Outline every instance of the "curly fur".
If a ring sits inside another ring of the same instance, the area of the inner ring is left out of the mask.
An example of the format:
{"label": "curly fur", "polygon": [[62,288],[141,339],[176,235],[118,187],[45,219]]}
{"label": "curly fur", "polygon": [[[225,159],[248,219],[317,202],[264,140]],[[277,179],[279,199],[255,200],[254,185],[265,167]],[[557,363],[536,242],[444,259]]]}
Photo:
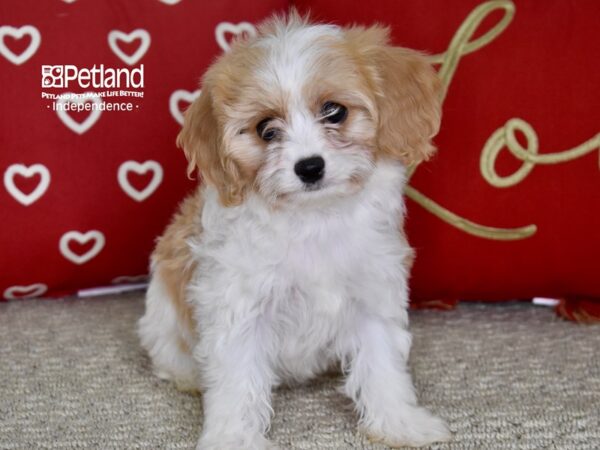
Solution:
{"label": "curly fur", "polygon": [[[445,424],[418,405],[407,366],[411,338],[407,329],[408,279],[413,252],[403,234],[404,201],[402,195],[407,165],[426,159],[434,150],[431,139],[440,125],[439,83],[434,71],[419,52],[389,46],[387,30],[380,27],[345,29],[331,25],[314,25],[292,13],[287,19],[275,18],[262,26],[257,36],[239,41],[209,69],[203,79],[201,96],[191,105],[178,141],[188,157],[192,171],[198,168],[205,182],[183,204],[153,253],[151,285],[147,295],[146,311],[138,331],[160,377],[174,380],[181,388],[203,390],[204,423],[198,449],[263,449],[275,446],[265,438],[272,412],[270,404],[271,390],[280,383],[305,381],[336,365],[345,373],[344,392],[355,402],[362,431],[392,446],[427,444],[450,437]],[[323,157],[326,174],[316,187],[308,188],[293,171],[297,160],[315,156]],[[319,117],[320,107],[329,100],[344,105],[349,112],[343,123],[330,124]],[[277,138],[265,143],[256,132],[256,125],[266,117],[277,131]]]}

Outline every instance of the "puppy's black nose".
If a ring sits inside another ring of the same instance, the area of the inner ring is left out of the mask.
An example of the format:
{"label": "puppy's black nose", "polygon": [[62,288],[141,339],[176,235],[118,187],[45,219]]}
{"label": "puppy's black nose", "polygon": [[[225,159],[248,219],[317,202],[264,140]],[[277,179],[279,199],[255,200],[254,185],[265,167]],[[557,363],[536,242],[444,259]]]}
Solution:
{"label": "puppy's black nose", "polygon": [[297,175],[304,183],[311,184],[316,182],[320,180],[323,176],[325,172],[325,162],[323,158],[319,156],[314,156],[299,161],[294,165],[294,170]]}

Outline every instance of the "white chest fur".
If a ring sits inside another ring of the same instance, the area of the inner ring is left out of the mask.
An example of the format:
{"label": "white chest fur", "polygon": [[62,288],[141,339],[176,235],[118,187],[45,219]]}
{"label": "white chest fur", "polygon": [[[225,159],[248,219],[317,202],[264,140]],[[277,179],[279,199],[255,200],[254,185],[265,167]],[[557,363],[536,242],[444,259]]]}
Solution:
{"label": "white chest fur", "polygon": [[197,305],[197,316],[201,338],[203,329],[211,329],[219,322],[225,327],[233,321],[261,316],[277,338],[267,340],[278,343],[278,348],[272,350],[276,364],[285,374],[298,378],[305,378],[322,369],[338,352],[338,338],[351,329],[352,317],[367,303],[395,311],[404,301],[383,288],[390,285],[389,279],[403,279],[402,262],[408,251],[400,234],[404,206],[401,195],[404,173],[402,166],[387,163],[378,167],[365,187],[360,193],[325,207],[273,210],[260,199],[250,196],[244,204],[233,208],[223,208],[217,200],[216,193],[207,188],[202,219],[204,229],[200,241],[193,244],[193,250],[198,259],[199,265],[193,285],[192,299]]}

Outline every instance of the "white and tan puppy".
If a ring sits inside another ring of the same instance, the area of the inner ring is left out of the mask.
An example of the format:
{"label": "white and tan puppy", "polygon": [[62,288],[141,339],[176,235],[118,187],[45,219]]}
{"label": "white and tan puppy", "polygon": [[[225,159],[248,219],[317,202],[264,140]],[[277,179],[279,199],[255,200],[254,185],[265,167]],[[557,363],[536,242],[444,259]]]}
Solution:
{"label": "white and tan puppy", "polygon": [[344,392],[355,402],[361,429],[372,438],[392,446],[421,446],[450,437],[445,423],[418,405],[407,364],[411,342],[407,314],[409,271],[413,253],[403,234],[404,204],[402,194],[407,166],[427,158],[435,150],[431,143],[440,123],[440,84],[433,69],[420,53],[388,45],[388,31],[380,27],[366,28],[311,24],[293,12],[288,18],[274,18],[261,26],[257,36],[239,40],[209,68],[203,79],[201,96],[190,106],[178,140],[190,163],[190,172],[199,169],[204,182],[184,203],[156,247],[152,260],[152,280],[147,294],[146,311],[138,326],[142,344],[149,351],[158,377],[174,380],[179,387],[203,391],[204,424],[197,448],[219,450],[276,448],[264,437],[271,419],[271,390],[282,383],[306,381],[336,364],[344,372]]}

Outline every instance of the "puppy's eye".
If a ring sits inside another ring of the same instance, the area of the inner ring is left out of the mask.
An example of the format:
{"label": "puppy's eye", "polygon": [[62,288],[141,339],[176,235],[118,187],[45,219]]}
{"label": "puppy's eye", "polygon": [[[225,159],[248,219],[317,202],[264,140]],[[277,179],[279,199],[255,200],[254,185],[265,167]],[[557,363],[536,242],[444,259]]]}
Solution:
{"label": "puppy's eye", "polygon": [[327,101],[329,102],[324,103],[320,110],[321,119],[333,124],[342,123],[346,119],[348,111],[346,107],[340,104],[333,102]]}
{"label": "puppy's eye", "polygon": [[269,142],[270,141],[277,137],[278,131],[276,128],[267,129],[268,124],[273,119],[269,118],[266,118],[259,122],[256,128],[258,136],[265,141]]}

